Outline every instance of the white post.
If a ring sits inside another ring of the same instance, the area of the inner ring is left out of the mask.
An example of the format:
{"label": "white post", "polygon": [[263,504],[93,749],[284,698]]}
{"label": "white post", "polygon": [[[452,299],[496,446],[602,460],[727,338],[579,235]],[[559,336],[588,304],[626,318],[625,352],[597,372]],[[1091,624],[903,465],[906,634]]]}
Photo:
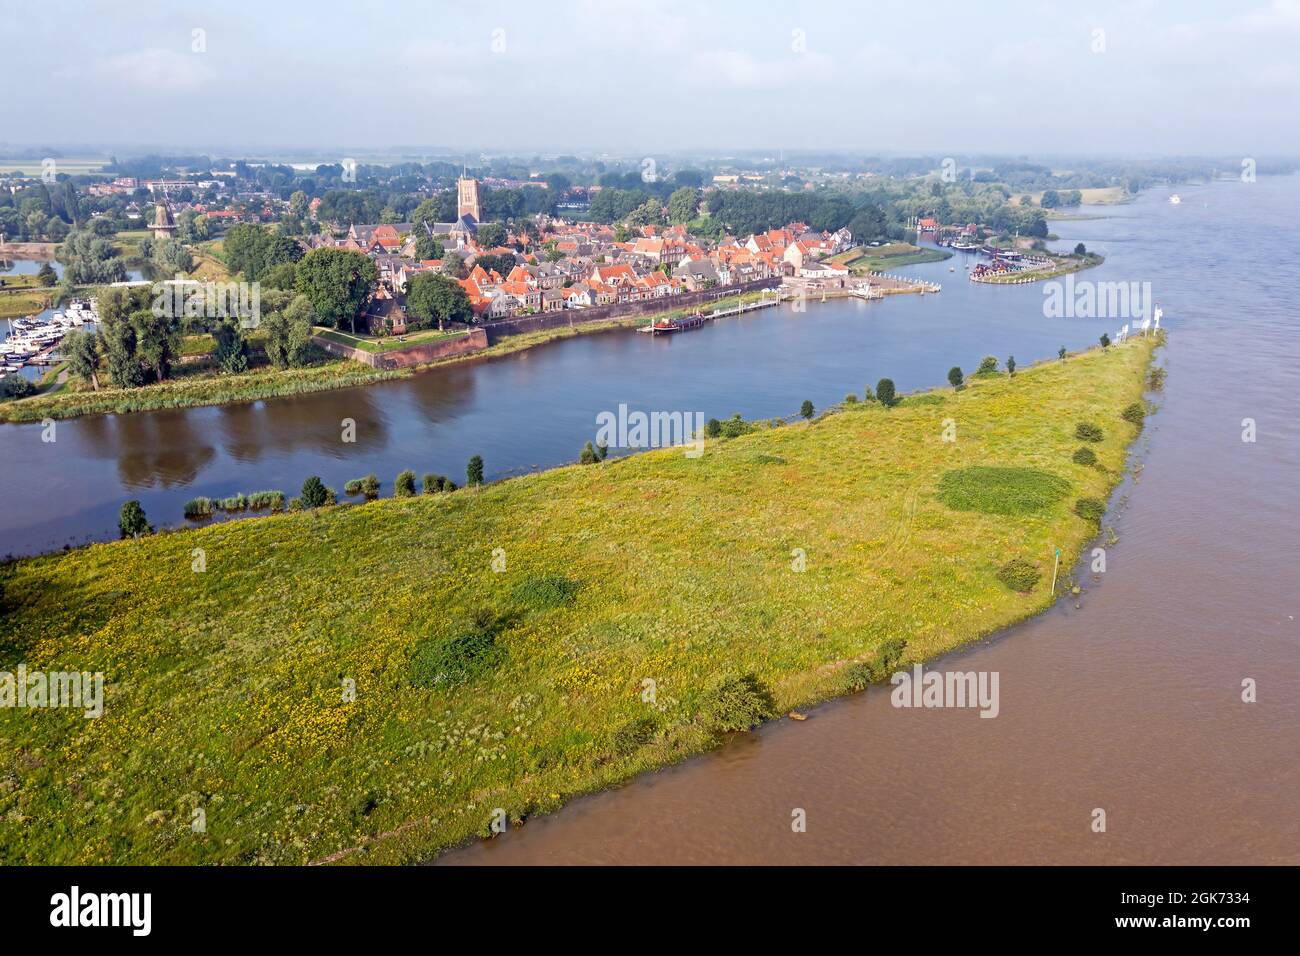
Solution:
{"label": "white post", "polygon": [[1055,594],[1055,587],[1057,579],[1057,570],[1059,566],[1059,559],[1061,554],[1061,550],[1059,547],[1055,549],[1055,556],[1053,576],[1051,588],[1051,592]]}

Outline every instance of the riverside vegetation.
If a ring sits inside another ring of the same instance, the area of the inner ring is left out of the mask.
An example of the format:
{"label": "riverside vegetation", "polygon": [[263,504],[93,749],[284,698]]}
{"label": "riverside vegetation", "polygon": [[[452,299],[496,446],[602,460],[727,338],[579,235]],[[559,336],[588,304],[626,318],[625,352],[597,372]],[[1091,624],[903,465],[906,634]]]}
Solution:
{"label": "riverside vegetation", "polygon": [[[1122,474],[1127,446],[1141,429],[1123,411],[1143,397],[1154,336],[894,401],[855,401],[814,419],[712,440],[699,459],[666,449],[443,493],[388,498],[100,544],[1,566],[0,669],[103,671],[104,715],[90,721],[74,710],[0,710],[7,764],[0,789],[0,861],[12,863],[266,863],[415,861],[488,829],[494,817],[518,821],[642,771],[681,759],[787,709],[854,690],[1045,609],[1054,548],[1068,569],[1099,529],[1091,502],[1104,501]],[[1080,422],[1087,427],[1091,464],[1074,461]],[[195,809],[204,810],[206,830],[190,827]],[[956,424],[956,442],[942,440],[948,419]],[[196,548],[205,554],[206,571],[193,571]]]}

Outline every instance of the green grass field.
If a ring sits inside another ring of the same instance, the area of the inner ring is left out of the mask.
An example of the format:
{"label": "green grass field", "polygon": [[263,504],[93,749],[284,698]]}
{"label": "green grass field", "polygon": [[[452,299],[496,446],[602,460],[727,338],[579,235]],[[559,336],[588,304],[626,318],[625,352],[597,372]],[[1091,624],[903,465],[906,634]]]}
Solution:
{"label": "green grass field", "polygon": [[858,247],[833,257],[830,261],[845,265],[855,274],[867,272],[884,272],[894,268],[921,263],[941,261],[951,257],[953,253],[945,249],[935,249],[923,248],[904,242],[895,242],[876,247]]}
{"label": "green grass field", "polygon": [[391,336],[381,337],[353,335],[345,331],[318,326],[314,329],[314,333],[323,338],[357,349],[371,353],[380,353],[398,350],[442,339],[462,336],[468,333],[463,330],[454,330],[440,331],[435,328],[408,333],[400,337]]}
{"label": "green grass field", "polygon": [[[865,402],[815,420],[712,443],[698,459],[671,448],[595,465],[568,467],[456,492],[259,518],[80,549],[1,567],[0,669],[102,671],[106,682],[104,714],[95,720],[67,710],[0,710],[6,764],[0,795],[0,862],[13,863],[268,863],[413,861],[486,830],[497,809],[515,819],[553,810],[566,800],[717,744],[721,686],[734,707],[773,713],[863,687],[889,640],[907,640],[886,666],[927,659],[1043,610],[1055,546],[1067,571],[1098,528],[1072,511],[1078,497],[1107,497],[1138,429],[1120,416],[1142,394],[1154,337],[911,398],[891,410]],[[1102,427],[1096,466],[1074,464],[1077,421]],[[194,809],[205,811],[206,831],[191,829]],[[205,555],[206,571],[192,571],[197,548]]]}

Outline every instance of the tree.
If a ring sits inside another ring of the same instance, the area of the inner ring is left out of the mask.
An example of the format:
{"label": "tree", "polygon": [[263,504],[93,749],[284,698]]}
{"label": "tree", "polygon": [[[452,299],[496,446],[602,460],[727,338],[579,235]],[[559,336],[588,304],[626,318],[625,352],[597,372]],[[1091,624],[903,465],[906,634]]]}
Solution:
{"label": "tree", "polygon": [[394,497],[408,497],[416,495],[415,481],[416,477],[413,470],[407,469],[399,473],[395,479],[394,488]]}
{"label": "tree", "polygon": [[426,272],[417,274],[409,281],[406,299],[406,306],[409,313],[419,318],[423,327],[436,321],[439,329],[443,330],[447,321],[473,322],[473,314],[468,295],[460,284],[447,275]]}
{"label": "tree", "polygon": [[1108,334],[1104,333],[1100,337],[1099,341],[1103,349],[1107,349],[1111,345],[1111,341]]}
{"label": "tree", "polygon": [[55,285],[57,281],[57,275],[50,263],[46,262],[41,265],[37,273],[37,280],[40,285],[47,288]]}
{"label": "tree", "polygon": [[74,329],[63,340],[60,349],[71,373],[91,383],[93,390],[99,391],[98,370],[100,360],[98,338],[96,334],[85,329]]}
{"label": "tree", "polygon": [[1064,360],[1067,354],[1067,350],[1065,347],[1061,347],[1058,352],[1059,359]]}
{"label": "tree", "polygon": [[992,356],[985,356],[981,361],[980,365],[977,370],[977,375],[987,375],[995,373],[998,367],[998,363],[996,358]]}
{"label": "tree", "polygon": [[267,358],[274,367],[280,369],[304,365],[307,360],[314,319],[311,303],[305,296],[299,295],[294,298],[284,310],[270,313],[263,319],[262,326],[266,333],[265,348]]}
{"label": "tree", "polygon": [[1074,251],[1074,255],[1079,256],[1083,256],[1087,254],[1085,243],[1080,242],[1076,244]]}
{"label": "tree", "polygon": [[507,238],[507,230],[502,224],[493,222],[481,224],[477,229],[476,241],[480,248],[489,249],[504,245]]}
{"label": "tree", "polygon": [[883,405],[887,407],[891,407],[897,404],[898,400],[895,389],[895,385],[891,379],[883,378],[877,383],[876,390],[876,396],[878,401]]}
{"label": "tree", "polygon": [[139,500],[133,499],[123,503],[119,513],[119,527],[121,538],[134,538],[149,533],[153,530],[148,524],[146,515]]}
{"label": "tree", "polygon": [[304,481],[300,494],[300,502],[304,508],[317,508],[325,505],[328,496],[327,490],[319,476],[313,475]]}
{"label": "tree", "polygon": [[36,386],[17,372],[12,372],[0,378],[0,399],[24,398],[36,393]]}
{"label": "tree", "polygon": [[1006,363],[1007,372],[1010,376],[1015,374],[1016,363],[1014,357],[1015,356],[1009,356]]}
{"label": "tree", "polygon": [[809,400],[804,400],[801,405],[800,410],[800,415],[805,419],[811,419],[814,413],[814,404]]}
{"label": "tree", "polygon": [[443,244],[433,236],[422,232],[417,237],[415,249],[415,256],[417,260],[425,261],[442,259],[446,253]]}
{"label": "tree", "polygon": [[352,332],[356,334],[356,317],[365,304],[378,277],[377,267],[373,261],[361,253],[338,249],[323,248],[311,252],[298,263],[296,281],[298,291],[308,298],[318,319],[322,324],[335,327],[346,320],[350,323]]}
{"label": "tree", "polygon": [[467,465],[467,485],[481,485],[483,481],[484,471],[484,463],[482,457],[478,455],[474,455],[469,461]]}
{"label": "tree", "polygon": [[964,379],[962,370],[958,367],[952,367],[948,374],[948,380],[954,389],[961,389]]}
{"label": "tree", "polygon": [[1055,208],[1060,205],[1060,196],[1056,190],[1048,189],[1042,195],[1040,202],[1040,206],[1045,209]]}
{"label": "tree", "polygon": [[226,318],[218,323],[215,333],[216,344],[214,356],[218,366],[224,373],[231,374],[246,372],[249,366],[247,342],[238,321]]}
{"label": "tree", "polygon": [[142,309],[132,313],[131,320],[135,333],[135,354],[138,361],[152,371],[156,382],[164,381],[169,377],[171,367],[181,350],[181,338],[178,325],[172,317],[159,309]]}
{"label": "tree", "polygon": [[671,223],[678,224],[686,223],[695,218],[699,201],[699,191],[693,187],[683,186],[672,193],[668,200],[668,218]]}
{"label": "tree", "polygon": [[592,464],[599,461],[598,457],[592,442],[588,440],[582,449],[579,460],[581,464]]}

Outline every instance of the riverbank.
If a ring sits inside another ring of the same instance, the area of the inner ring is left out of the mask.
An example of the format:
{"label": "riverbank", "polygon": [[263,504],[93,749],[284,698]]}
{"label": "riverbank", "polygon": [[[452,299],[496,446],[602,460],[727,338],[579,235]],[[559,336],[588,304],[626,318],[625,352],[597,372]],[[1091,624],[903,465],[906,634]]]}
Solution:
{"label": "riverbank", "polygon": [[[505,337],[478,351],[449,356],[397,369],[383,369],[348,360],[328,361],[303,368],[279,370],[264,366],[246,373],[227,375],[212,374],[129,389],[102,388],[98,391],[64,388],[58,393],[0,403],[0,423],[18,423],[69,419],[92,414],[121,414],[162,409],[233,404],[356,386],[408,376],[451,364],[495,358],[571,337],[637,326],[655,320],[683,315],[698,307],[692,307],[577,324]],[[745,302],[757,301],[762,293],[743,293],[738,300]],[[720,304],[725,308],[737,300],[736,296],[726,296]]]}
{"label": "riverbank", "polygon": [[1086,253],[1081,256],[1053,257],[1053,264],[1046,266],[1003,273],[987,273],[983,275],[972,274],[968,277],[971,281],[989,284],[1019,284],[1051,279],[1099,266],[1105,261],[1105,257],[1092,253]]}
{"label": "riverbank", "polygon": [[[862,402],[817,420],[712,443],[698,459],[671,448],[589,466],[571,466],[458,492],[275,516],[91,547],[5,565],[0,573],[8,614],[0,620],[2,664],[104,672],[104,716],[88,721],[77,711],[0,715],[19,779],[0,796],[4,862],[302,863],[414,861],[489,829],[494,817],[524,818],[715,745],[726,727],[857,689],[889,667],[925,660],[1047,608],[1054,547],[1068,570],[1098,527],[1075,512],[1076,500],[1107,497],[1138,429],[1120,416],[1142,393],[1155,337],[1037,365],[1017,374],[910,397],[893,410]],[[1100,424],[1103,440],[1090,444],[1100,467],[1074,462],[1076,421]],[[1012,591],[998,576],[1016,558],[1039,574],[1028,592]],[[205,810],[206,832],[189,827],[195,808]],[[56,837],[74,824],[83,838],[71,843]],[[990,476],[968,470],[985,465],[1013,470]],[[948,419],[956,424],[956,442],[942,440]]]}

